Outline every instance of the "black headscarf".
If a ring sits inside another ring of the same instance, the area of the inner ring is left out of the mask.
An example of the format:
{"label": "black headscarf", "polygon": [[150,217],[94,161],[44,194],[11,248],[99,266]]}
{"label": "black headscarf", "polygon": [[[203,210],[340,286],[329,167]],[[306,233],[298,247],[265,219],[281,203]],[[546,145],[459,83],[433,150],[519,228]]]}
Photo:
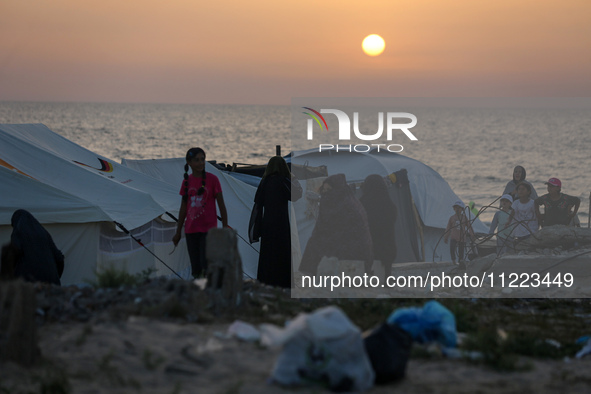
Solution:
{"label": "black headscarf", "polygon": [[395,228],[394,228],[397,217],[397,207],[391,199],[389,195],[385,181],[380,175],[374,174],[367,176],[362,186],[363,194],[360,201],[367,213],[369,227],[373,243],[374,257],[386,263],[390,263],[395,259],[396,255]]}
{"label": "black headscarf", "polygon": [[64,257],[60,250],[56,247],[51,236],[47,231],[32,214],[25,210],[19,209],[13,213],[11,220],[13,230],[11,236],[11,245],[18,251],[14,269],[14,276],[23,278],[28,281],[34,282],[38,281],[60,285],[60,278],[63,272],[64,266]]}

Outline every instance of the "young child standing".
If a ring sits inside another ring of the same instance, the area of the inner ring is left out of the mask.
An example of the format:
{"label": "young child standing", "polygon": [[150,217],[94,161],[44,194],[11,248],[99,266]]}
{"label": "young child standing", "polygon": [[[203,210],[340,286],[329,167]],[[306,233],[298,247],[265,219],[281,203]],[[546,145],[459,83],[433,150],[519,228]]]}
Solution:
{"label": "young child standing", "polygon": [[[227,220],[227,213],[219,180],[216,176],[205,171],[205,151],[200,148],[192,148],[187,151],[184,178],[180,192],[182,197],[176,233],[172,240],[176,247],[181,238],[181,232],[184,224],[187,247],[191,263],[192,274],[194,278],[205,276],[207,269],[207,264],[205,250],[207,232],[212,228],[217,227],[217,217],[215,204],[217,201],[223,227],[228,227]],[[187,174],[190,167],[192,171],[191,175]]]}
{"label": "young child standing", "polygon": [[494,235],[497,228],[498,228],[498,232],[496,233],[497,239],[497,255],[499,256],[506,253],[507,251],[512,249],[511,232],[513,226],[505,227],[510,216],[513,211],[512,206],[513,199],[510,194],[506,194],[501,197],[501,209],[496,212],[493,218],[490,228],[489,235]]}
{"label": "young child standing", "polygon": [[472,227],[464,212],[465,206],[463,202],[458,200],[453,205],[454,214],[449,218],[444,238],[444,242],[447,243],[450,239],[450,252],[453,264],[456,264],[456,252],[460,263],[464,260],[464,253],[466,242],[466,235],[468,234],[472,240],[475,236]]}
{"label": "young child standing", "polygon": [[538,222],[534,205],[534,200],[530,199],[531,191],[531,187],[526,183],[520,183],[516,188],[517,198],[512,204],[513,211],[510,216],[505,226],[506,229],[515,221],[515,226],[512,230],[512,235],[515,236],[515,244],[517,244],[530,236],[538,230]]}

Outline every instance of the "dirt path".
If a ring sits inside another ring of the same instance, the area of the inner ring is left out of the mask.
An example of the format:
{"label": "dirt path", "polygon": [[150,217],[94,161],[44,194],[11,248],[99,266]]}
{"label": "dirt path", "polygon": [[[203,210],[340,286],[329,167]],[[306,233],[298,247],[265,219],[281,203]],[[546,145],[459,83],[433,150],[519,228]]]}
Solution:
{"label": "dirt path", "polygon": [[[28,371],[11,363],[4,365],[0,374],[0,392],[37,392],[40,385],[53,388],[53,392],[65,392],[58,389],[70,387],[72,393],[282,393],[293,393],[294,389],[284,389],[268,383],[269,376],[280,350],[263,348],[254,343],[243,342],[227,336],[228,324],[178,324],[133,317],[124,322],[109,322],[93,325],[81,323],[55,324],[44,326],[39,332],[41,350],[47,362]],[[523,372],[496,372],[487,367],[460,360],[419,358],[409,361],[406,379],[399,383],[372,388],[369,393],[388,393],[394,391],[404,393],[518,393],[532,392],[541,393],[573,392],[588,393],[591,389],[591,359],[565,361],[561,360],[543,361],[529,359],[530,369]],[[304,388],[296,391],[307,392],[318,392],[323,390]]]}
{"label": "dirt path", "polygon": [[[100,289],[35,285],[36,303],[35,319],[42,361],[30,369],[6,362],[0,365],[0,393],[293,393],[294,389],[277,387],[268,383],[274,364],[281,350],[265,348],[256,343],[240,341],[228,335],[228,326],[238,319],[254,324],[271,323],[281,326],[301,312],[311,312],[322,306],[337,305],[363,331],[382,323],[389,314],[398,308],[425,304],[426,299],[302,299],[294,299],[284,290],[266,287],[254,282],[246,282],[242,294],[242,303],[236,310],[216,315],[210,311],[208,295],[190,282],[174,280],[155,279],[136,286]],[[574,343],[581,335],[590,335],[591,303],[588,299],[555,300],[551,299],[444,299],[440,300],[455,316],[458,331],[474,342],[478,352],[499,357],[493,364],[444,358],[415,345],[404,379],[399,383],[371,388],[370,393],[522,393],[591,392],[591,356],[578,361],[572,357],[581,348]],[[500,372],[492,368],[503,363],[516,356],[519,361]],[[299,392],[324,392],[319,388],[301,388]]]}

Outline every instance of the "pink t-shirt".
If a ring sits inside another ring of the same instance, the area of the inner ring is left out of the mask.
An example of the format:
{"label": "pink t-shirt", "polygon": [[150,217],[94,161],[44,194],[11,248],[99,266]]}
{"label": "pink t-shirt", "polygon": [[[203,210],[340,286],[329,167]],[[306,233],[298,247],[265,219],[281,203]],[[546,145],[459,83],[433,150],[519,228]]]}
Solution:
{"label": "pink t-shirt", "polygon": [[[222,192],[221,186],[218,178],[214,175],[210,173],[206,173],[205,192],[199,196],[197,193],[202,185],[202,178],[189,175],[188,180],[189,183],[188,188],[187,212],[185,224],[185,233],[207,232],[211,228],[217,227],[217,222],[216,199],[217,195]],[[185,196],[185,183],[183,179],[179,195]]]}

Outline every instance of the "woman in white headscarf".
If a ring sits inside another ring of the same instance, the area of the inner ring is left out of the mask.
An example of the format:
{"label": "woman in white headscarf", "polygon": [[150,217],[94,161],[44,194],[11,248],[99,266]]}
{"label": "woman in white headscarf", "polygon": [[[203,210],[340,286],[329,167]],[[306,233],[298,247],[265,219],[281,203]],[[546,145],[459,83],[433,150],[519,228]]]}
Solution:
{"label": "woman in white headscarf", "polygon": [[529,185],[531,190],[530,198],[535,200],[538,196],[533,186],[530,182],[525,180],[526,176],[526,171],[524,167],[519,165],[514,168],[513,173],[513,179],[508,182],[502,194],[509,194],[514,200],[517,198],[516,193],[516,189],[517,185],[523,182]]}

